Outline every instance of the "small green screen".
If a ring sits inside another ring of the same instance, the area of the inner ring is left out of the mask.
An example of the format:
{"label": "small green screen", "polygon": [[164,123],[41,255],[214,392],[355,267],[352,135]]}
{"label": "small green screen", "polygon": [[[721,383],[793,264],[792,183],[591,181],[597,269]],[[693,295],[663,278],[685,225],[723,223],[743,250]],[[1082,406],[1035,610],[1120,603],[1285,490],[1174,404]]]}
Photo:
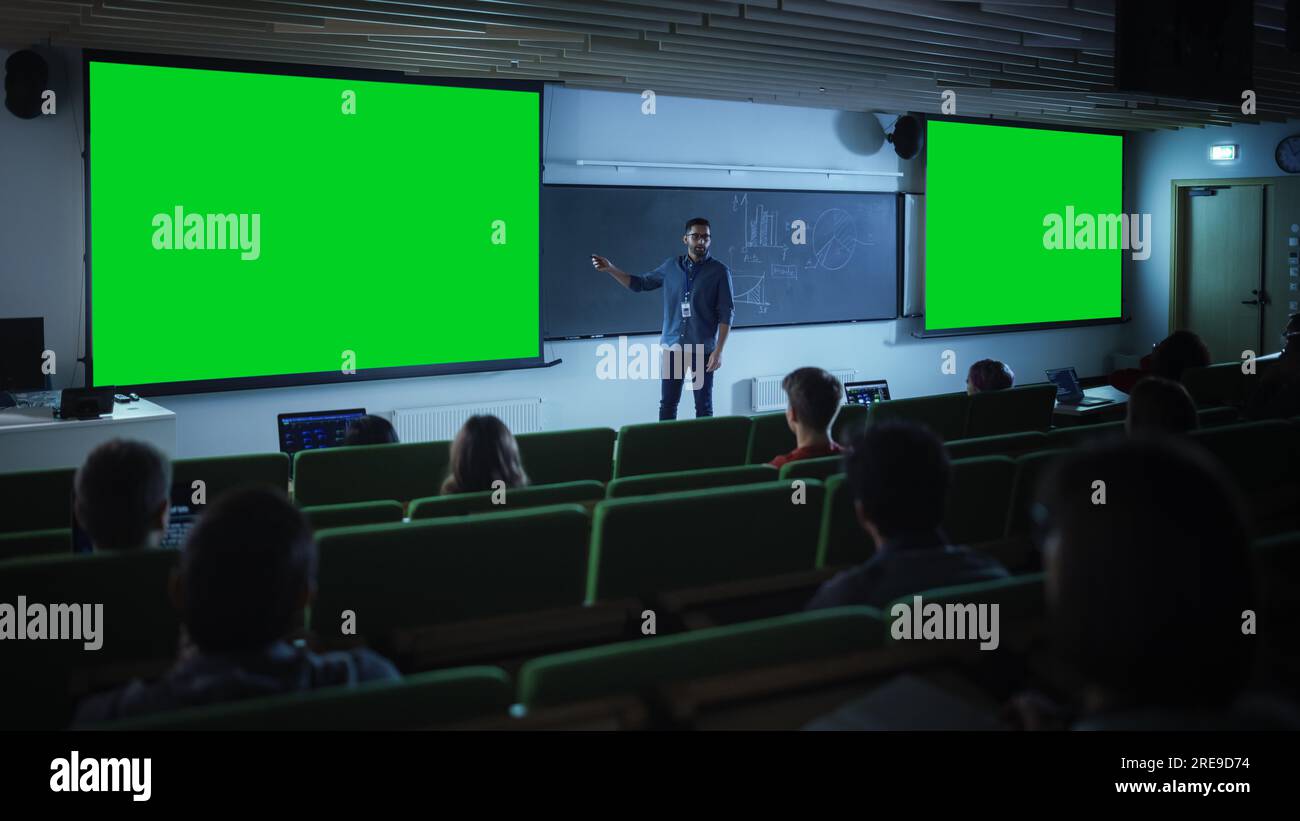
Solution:
{"label": "small green screen", "polygon": [[316,373],[539,358],[539,103],[537,92],[292,76],[91,61],[89,68],[91,304],[94,384],[127,385]]}
{"label": "small green screen", "polygon": [[[1122,140],[1120,136],[940,121],[928,122],[925,209],[925,330],[937,330],[1119,318],[1121,314],[1121,253],[1116,241],[1107,248],[1052,247],[1050,214],[1059,216],[1063,234],[1072,230],[1065,222],[1068,217],[1080,226],[1087,216],[1111,215],[1096,224],[1113,228],[1122,209]],[[1100,245],[1101,232],[1094,230],[1091,245]]]}

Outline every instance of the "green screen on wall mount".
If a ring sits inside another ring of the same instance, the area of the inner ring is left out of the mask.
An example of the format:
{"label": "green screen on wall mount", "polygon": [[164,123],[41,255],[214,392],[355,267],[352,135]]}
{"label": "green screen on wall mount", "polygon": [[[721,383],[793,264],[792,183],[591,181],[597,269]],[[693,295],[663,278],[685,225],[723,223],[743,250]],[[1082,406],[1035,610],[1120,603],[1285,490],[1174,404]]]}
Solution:
{"label": "green screen on wall mount", "polygon": [[1119,229],[1122,216],[1122,136],[935,120],[927,123],[925,215],[925,330],[930,331],[1116,319],[1121,317],[1121,258],[1123,242],[1150,237],[1130,237]]}
{"label": "green screen on wall mount", "polygon": [[539,93],[535,90],[466,87],[136,64],[90,59],[88,69],[90,281],[88,291],[93,384],[131,386],[255,379],[261,385],[292,374],[300,381],[330,381],[343,373],[414,367],[428,373],[540,364],[539,273]]}

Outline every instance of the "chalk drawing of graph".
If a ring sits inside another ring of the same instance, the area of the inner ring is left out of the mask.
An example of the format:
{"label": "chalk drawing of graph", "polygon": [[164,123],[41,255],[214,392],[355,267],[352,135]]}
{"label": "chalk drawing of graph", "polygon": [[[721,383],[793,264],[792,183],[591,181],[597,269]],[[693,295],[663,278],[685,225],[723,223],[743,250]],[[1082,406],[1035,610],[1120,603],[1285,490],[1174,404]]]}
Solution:
{"label": "chalk drawing of graph", "polygon": [[858,244],[856,224],[852,216],[842,209],[828,209],[819,216],[814,225],[812,235],[812,246],[814,257],[821,267],[828,270],[839,270],[849,263]]}
{"label": "chalk drawing of graph", "polygon": [[746,304],[756,306],[759,313],[766,313],[771,304],[766,299],[763,275],[733,275],[733,283],[735,292],[733,300],[735,304]]}

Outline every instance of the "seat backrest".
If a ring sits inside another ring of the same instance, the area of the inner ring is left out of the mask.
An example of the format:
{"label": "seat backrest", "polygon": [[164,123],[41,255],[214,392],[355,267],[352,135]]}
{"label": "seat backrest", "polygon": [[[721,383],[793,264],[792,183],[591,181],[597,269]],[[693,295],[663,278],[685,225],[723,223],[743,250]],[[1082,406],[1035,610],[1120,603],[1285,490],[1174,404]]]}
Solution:
{"label": "seat backrest", "polygon": [[1208,451],[1222,464],[1248,494],[1296,484],[1295,466],[1300,463],[1300,428],[1286,420],[1266,420],[1227,425],[1193,432],[1190,438]]}
{"label": "seat backrest", "polygon": [[411,504],[410,516],[412,520],[514,510],[558,504],[594,502],[604,497],[606,488],[598,481],[590,480],[580,480],[546,485],[534,485],[521,488],[507,489],[500,493],[493,491],[442,495],[413,500]]}
{"label": "seat backrest", "polygon": [[446,441],[356,446],[299,451],[294,457],[294,495],[300,505],[311,506],[360,501],[394,499],[402,502],[438,494],[448,469],[450,444]]}
{"label": "seat backrest", "polygon": [[465,667],[410,675],[396,681],[377,681],[204,706],[95,724],[94,729],[143,731],[150,730],[277,730],[300,731],[327,730],[392,730],[429,728],[494,715],[505,717],[514,695],[509,676],[498,667]]}
{"label": "seat backrest", "polygon": [[0,561],[16,558],[67,554],[72,551],[72,531],[68,528],[54,528],[50,529],[4,533],[0,533]]}
{"label": "seat backrest", "polygon": [[400,522],[404,515],[403,505],[394,500],[369,501],[304,507],[302,511],[314,531],[351,526]]}
{"label": "seat backrest", "polygon": [[310,613],[313,629],[322,636],[338,638],[343,610],[355,611],[357,632],[372,642],[383,642],[394,630],[582,604],[587,565],[590,518],[584,509],[576,505],[559,505],[532,509],[327,530],[316,534],[319,547],[318,597]]}
{"label": "seat backrest", "polygon": [[1231,424],[1241,421],[1241,413],[1237,408],[1228,406],[1199,409],[1197,413],[1199,428],[1208,428]]}
{"label": "seat backrest", "polygon": [[1200,408],[1228,405],[1239,405],[1244,398],[1245,384],[1245,376],[1242,372],[1240,362],[1230,362],[1210,365],[1206,367],[1188,368],[1182,372],[1181,381]]}
{"label": "seat backrest", "polygon": [[732,467],[714,468],[626,477],[613,480],[606,488],[606,497],[613,498],[648,495],[696,489],[742,485],[777,480],[778,470],[766,464],[751,464]]}
{"label": "seat backrest", "polygon": [[288,493],[289,469],[289,456],[281,451],[224,456],[178,459],[173,462],[173,483],[192,487],[194,481],[203,481],[207,501],[211,503],[223,494],[237,487],[257,484],[273,486],[284,492]]}
{"label": "seat backrest", "polygon": [[874,540],[858,523],[854,509],[850,486],[846,474],[834,474],[826,480],[816,559],[816,569],[861,563],[869,559],[875,550]]}
{"label": "seat backrest", "polygon": [[1015,626],[1026,626],[1046,620],[1046,599],[1044,589],[1045,573],[1033,573],[994,580],[932,589],[900,597],[881,610],[887,618],[903,617],[894,609],[896,605],[907,604],[908,613],[915,620],[915,597],[920,596],[924,610],[932,603],[944,608],[948,605],[998,605],[998,619],[999,631]]}
{"label": "seat backrest", "polygon": [[1038,485],[1049,466],[1067,451],[1054,449],[1027,454],[1016,459],[1016,473],[1010,503],[1007,509],[1007,517],[1004,536],[1021,536],[1031,532],[1031,507],[1038,491]]}
{"label": "seat backrest", "polygon": [[1016,473],[1016,462],[1007,456],[986,456],[953,460],[951,464],[952,480],[943,526],[951,541],[958,544],[975,544],[1000,538],[1004,534]]}
{"label": "seat backrest", "polygon": [[871,607],[844,607],[758,620],[725,627],[697,630],[682,634],[642,639],[542,657],[525,663],[519,673],[518,701],[530,709],[569,702],[650,691],[663,684],[757,668],[799,662],[880,647],[885,634],[881,612]]}
{"label": "seat backrest", "polygon": [[612,475],[616,431],[607,427],[588,428],[520,434],[516,437],[522,463],[531,483],[536,485],[566,483],[582,480],[608,482]]}
{"label": "seat backrest", "polygon": [[619,430],[614,476],[619,477],[718,467],[744,465],[751,423],[748,416],[724,416],[628,425]]}
{"label": "seat backrest", "polygon": [[980,392],[970,398],[965,434],[966,438],[1030,431],[1046,431],[1050,428],[1057,390],[1055,385],[1049,383],[1023,386],[1001,390]]}
{"label": "seat backrest", "polygon": [[780,470],[779,476],[781,480],[810,479],[823,480],[833,475],[843,472],[844,454],[836,454],[829,456],[798,460],[784,464]]}
{"label": "seat backrest", "polygon": [[10,532],[72,527],[72,501],[75,467],[54,469],[0,473],[0,532]]}
{"label": "seat backrest", "polygon": [[895,419],[905,419],[926,425],[945,441],[965,437],[969,398],[965,392],[959,392],[903,399],[877,401],[870,406],[868,417],[869,424]]}
{"label": "seat backrest", "polygon": [[1075,447],[1085,443],[1107,438],[1121,437],[1125,435],[1125,423],[1121,421],[1105,423],[1073,426],[1054,429],[1047,434],[1048,441],[1047,449],[1058,449]]}
{"label": "seat backrest", "polygon": [[755,415],[751,417],[751,425],[745,460],[747,464],[764,464],[776,457],[794,450],[797,444],[795,435],[789,428],[784,412]]}
{"label": "seat backrest", "polygon": [[842,445],[848,445],[858,435],[862,432],[868,422],[869,414],[869,407],[857,404],[842,404],[839,409],[831,427],[831,436],[834,441]]}
{"label": "seat backrest", "polygon": [[960,439],[947,442],[946,446],[950,459],[956,459],[997,455],[1013,457],[1048,447],[1048,434],[1038,431],[1026,431],[1014,433]]}
{"label": "seat backrest", "polygon": [[728,488],[718,488],[600,501],[594,512],[587,599],[592,602],[813,569],[824,492],[821,483],[810,479],[801,490],[792,490],[790,483],[779,481]]}

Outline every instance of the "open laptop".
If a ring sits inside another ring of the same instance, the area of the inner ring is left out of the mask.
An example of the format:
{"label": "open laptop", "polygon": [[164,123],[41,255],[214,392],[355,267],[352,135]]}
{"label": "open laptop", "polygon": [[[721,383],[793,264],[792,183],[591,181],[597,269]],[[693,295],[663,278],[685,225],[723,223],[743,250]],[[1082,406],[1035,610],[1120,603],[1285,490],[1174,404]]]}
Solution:
{"label": "open laptop", "polygon": [[352,422],[366,415],[365,408],[317,411],[278,414],[277,422],[280,450],[291,455],[302,450],[336,447],[342,445],[349,426]]}
{"label": "open laptop", "polygon": [[1051,369],[1046,371],[1047,379],[1058,387],[1056,400],[1059,404],[1084,407],[1113,403],[1111,399],[1086,397],[1083,390],[1080,386],[1075,367]]}
{"label": "open laptop", "polygon": [[844,384],[846,404],[854,404],[866,406],[870,406],[873,402],[890,399],[889,388],[886,379],[850,382]]}

